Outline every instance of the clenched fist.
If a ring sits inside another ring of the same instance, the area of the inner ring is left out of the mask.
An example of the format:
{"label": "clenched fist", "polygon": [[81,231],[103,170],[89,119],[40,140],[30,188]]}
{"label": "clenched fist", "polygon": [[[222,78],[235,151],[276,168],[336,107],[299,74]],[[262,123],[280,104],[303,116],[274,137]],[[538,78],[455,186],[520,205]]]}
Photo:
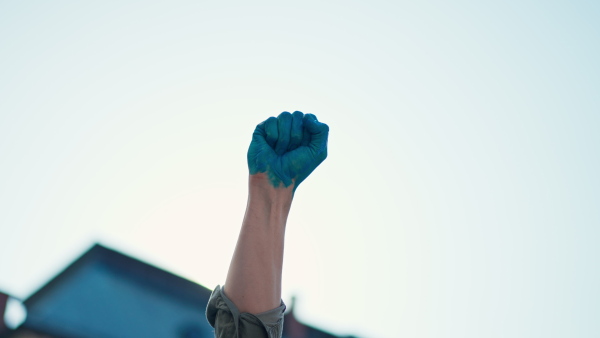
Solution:
{"label": "clenched fist", "polygon": [[271,184],[275,187],[283,186],[288,187],[293,184],[294,191],[298,186],[327,156],[327,144],[329,128],[326,124],[319,122],[315,115],[295,111],[293,114],[286,112],[281,113],[277,118],[271,117],[258,125],[254,132],[247,156],[250,174],[266,173]]}

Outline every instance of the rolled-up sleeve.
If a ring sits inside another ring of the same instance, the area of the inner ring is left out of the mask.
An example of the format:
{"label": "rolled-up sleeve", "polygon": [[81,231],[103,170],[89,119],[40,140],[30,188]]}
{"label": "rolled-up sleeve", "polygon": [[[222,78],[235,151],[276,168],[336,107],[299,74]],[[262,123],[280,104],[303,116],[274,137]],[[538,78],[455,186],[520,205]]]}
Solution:
{"label": "rolled-up sleeve", "polygon": [[220,286],[217,286],[212,293],[207,306],[206,312],[206,316],[210,324],[215,329],[215,337],[220,338],[281,338],[283,330],[283,317],[286,307],[282,300],[280,307],[258,314],[240,313],[235,304],[228,299]]}

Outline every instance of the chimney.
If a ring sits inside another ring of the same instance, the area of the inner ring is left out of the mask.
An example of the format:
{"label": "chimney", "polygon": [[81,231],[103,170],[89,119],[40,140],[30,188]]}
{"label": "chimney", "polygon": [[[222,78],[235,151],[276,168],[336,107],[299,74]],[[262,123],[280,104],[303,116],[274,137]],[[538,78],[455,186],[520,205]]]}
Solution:
{"label": "chimney", "polygon": [[6,293],[0,291],[0,337],[5,333],[14,329],[22,324],[25,320],[27,311],[23,303],[18,299]]}
{"label": "chimney", "polygon": [[297,300],[296,296],[292,296],[291,304],[288,316],[285,320],[285,324],[288,337],[293,338],[307,338],[307,330],[306,326],[297,320],[294,312],[296,305]]}
{"label": "chimney", "polygon": [[0,292],[0,334],[5,333],[3,332],[7,331],[7,327],[5,323],[5,312],[9,296],[7,294]]}

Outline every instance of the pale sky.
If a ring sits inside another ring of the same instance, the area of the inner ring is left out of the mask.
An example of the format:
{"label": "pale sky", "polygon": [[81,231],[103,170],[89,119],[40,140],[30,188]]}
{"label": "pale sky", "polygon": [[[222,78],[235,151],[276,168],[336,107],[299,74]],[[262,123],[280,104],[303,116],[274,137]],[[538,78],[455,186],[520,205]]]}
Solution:
{"label": "pale sky", "polygon": [[600,4],[593,1],[334,1],[213,3],[196,1],[1,1],[0,9],[0,289],[24,299],[96,241],[212,288],[223,283],[245,208],[247,189],[246,153],[255,124],[283,111],[313,113],[330,126],[329,158],[298,188],[287,227],[283,295],[286,303],[296,294],[299,319],[335,333],[378,338],[405,337],[590,337],[600,333],[600,193],[600,135]]}

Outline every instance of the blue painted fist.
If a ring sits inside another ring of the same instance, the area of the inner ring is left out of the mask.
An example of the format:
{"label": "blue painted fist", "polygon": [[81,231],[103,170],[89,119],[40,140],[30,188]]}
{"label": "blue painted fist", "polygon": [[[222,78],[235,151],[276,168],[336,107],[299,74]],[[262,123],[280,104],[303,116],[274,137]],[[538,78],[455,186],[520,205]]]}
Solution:
{"label": "blue painted fist", "polygon": [[277,118],[271,117],[258,125],[254,132],[247,156],[250,174],[266,173],[274,187],[278,187],[282,184],[287,187],[294,183],[294,191],[298,186],[327,156],[327,144],[329,128],[326,124],[317,121],[317,116],[296,111],[292,114],[285,112],[281,113]]}

